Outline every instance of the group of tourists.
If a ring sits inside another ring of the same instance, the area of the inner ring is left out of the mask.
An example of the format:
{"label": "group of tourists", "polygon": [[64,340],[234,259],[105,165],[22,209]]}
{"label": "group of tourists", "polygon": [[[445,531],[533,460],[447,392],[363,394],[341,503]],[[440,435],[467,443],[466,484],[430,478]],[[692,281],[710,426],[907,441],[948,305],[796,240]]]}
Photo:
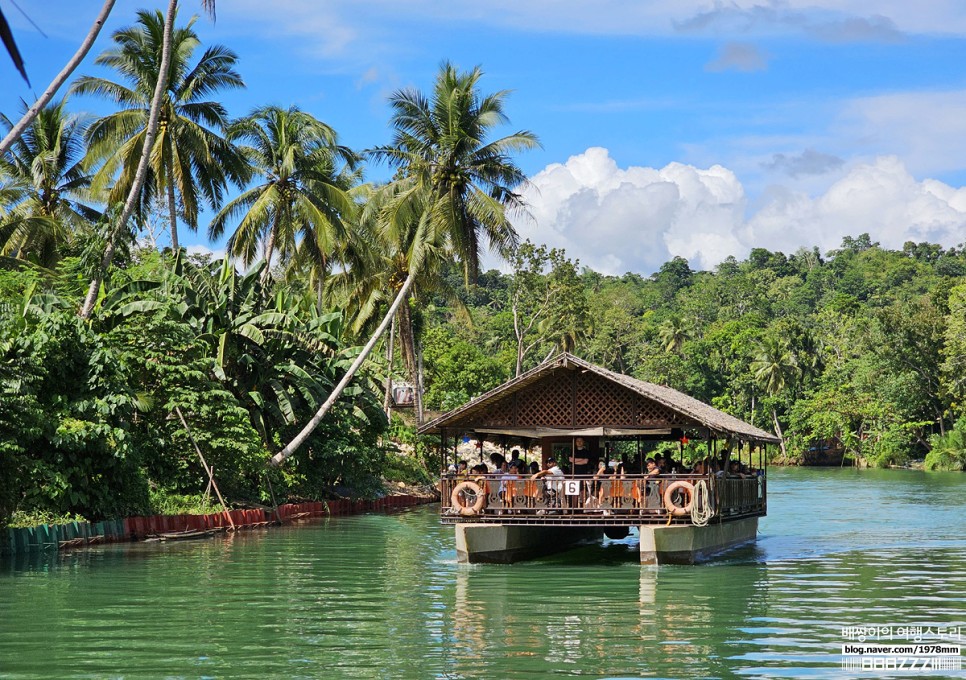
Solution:
{"label": "group of tourists", "polygon": [[[751,478],[758,475],[758,471],[737,460],[730,460],[726,468],[722,468],[717,458],[711,457],[699,459],[689,466],[682,461],[658,453],[641,461],[639,456],[626,463],[619,460],[596,457],[587,448],[583,438],[577,437],[574,442],[569,468],[573,476],[591,477],[594,481],[616,477],[622,478],[627,474],[641,474],[646,476],[702,475],[732,478]],[[490,465],[481,462],[469,468],[466,460],[459,460],[457,464],[449,467],[447,476],[465,479],[482,475],[498,475],[502,478],[515,479],[526,477],[534,480],[548,475],[563,477],[568,475],[553,456],[546,457],[543,467],[535,461],[527,462],[522,458],[519,449],[513,449],[509,459],[497,452],[489,455]],[[596,462],[596,470],[592,469]]]}
{"label": "group of tourists", "polygon": [[527,462],[522,458],[519,449],[512,449],[509,459],[500,452],[489,455],[490,466],[483,462],[470,467],[464,459],[449,468],[448,474],[458,485],[467,482],[479,489],[482,497],[497,501],[501,512],[518,508],[541,508],[540,512],[566,508],[600,512],[606,515],[615,510],[659,510],[664,506],[663,494],[675,477],[688,475],[713,476],[720,478],[754,478],[758,472],[737,460],[730,460],[724,470],[714,457],[697,460],[690,466],[659,453],[647,458],[638,457],[627,462],[598,455],[587,447],[583,438],[576,437],[567,466],[573,472],[568,475],[554,455],[546,456],[542,466],[535,461]]}

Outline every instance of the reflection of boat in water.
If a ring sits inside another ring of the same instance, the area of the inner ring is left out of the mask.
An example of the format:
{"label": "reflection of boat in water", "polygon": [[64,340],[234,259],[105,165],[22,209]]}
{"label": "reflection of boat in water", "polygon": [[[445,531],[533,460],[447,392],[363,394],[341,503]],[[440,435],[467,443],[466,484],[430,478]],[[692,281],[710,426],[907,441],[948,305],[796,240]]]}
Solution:
{"label": "reflection of boat in water", "polygon": [[[544,470],[549,459],[574,465],[569,472],[538,477],[497,473],[464,475],[446,474],[441,480],[442,522],[455,525],[458,558],[464,562],[511,562],[559,551],[606,534],[619,538],[634,526],[640,534],[640,556],[643,563],[694,563],[756,538],[758,518],[766,514],[765,446],[778,438],[680,392],[609,371],[565,353],[420,427],[420,433],[440,435],[445,467],[457,463],[447,444],[469,437],[528,449],[538,443]],[[646,447],[661,441],[679,443],[677,457],[667,454],[671,466],[683,468],[683,444],[701,441],[712,469],[693,472],[645,471]],[[732,451],[750,468],[757,462],[757,474],[723,474],[735,460]],[[622,465],[622,473],[605,476],[589,475],[599,461]]]}
{"label": "reflection of boat in water", "polygon": [[[566,675],[602,677],[736,677],[735,670],[748,663],[740,659],[746,638],[736,630],[762,625],[762,593],[767,586],[767,566],[752,560],[717,565],[712,569],[701,570],[634,567],[635,556],[628,551],[621,561],[614,546],[584,548],[518,569],[456,568],[441,607],[448,673],[453,677],[506,677],[508,666],[516,671],[515,677],[548,677],[548,668],[566,669]],[[754,651],[773,652],[771,637]],[[601,561],[608,561],[608,569],[600,569]],[[767,672],[755,677],[775,677]]]}

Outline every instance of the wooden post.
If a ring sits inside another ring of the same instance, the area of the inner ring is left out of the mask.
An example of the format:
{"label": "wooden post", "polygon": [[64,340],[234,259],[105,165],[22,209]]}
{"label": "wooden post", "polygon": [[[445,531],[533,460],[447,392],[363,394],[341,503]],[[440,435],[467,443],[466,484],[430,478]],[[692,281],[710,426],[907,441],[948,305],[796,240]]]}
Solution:
{"label": "wooden post", "polygon": [[223,508],[226,517],[233,531],[237,530],[236,529],[226,504],[215,481],[212,470],[206,462],[197,443],[192,435],[189,427],[178,406],[175,406],[175,410],[187,433],[205,470]]}
{"label": "wooden post", "polygon": [[266,468],[265,473],[265,477],[270,493],[272,499],[273,507],[273,512],[275,519],[275,521],[281,524],[281,518],[279,514],[277,500],[274,493],[273,487],[271,483],[269,475],[269,472]]}
{"label": "wooden post", "polygon": [[387,382],[384,399],[384,411],[388,419],[390,419],[392,410],[391,406],[392,396],[392,381],[394,349],[394,341],[396,329],[396,317],[393,316],[387,344]]}

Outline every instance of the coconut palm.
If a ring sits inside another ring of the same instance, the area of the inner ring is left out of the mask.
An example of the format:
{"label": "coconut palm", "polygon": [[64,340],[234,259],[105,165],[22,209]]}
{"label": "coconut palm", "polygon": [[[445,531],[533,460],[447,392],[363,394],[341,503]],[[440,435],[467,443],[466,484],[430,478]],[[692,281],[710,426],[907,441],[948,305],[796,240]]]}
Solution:
{"label": "coconut palm", "polygon": [[[756,381],[769,395],[774,397],[778,395],[800,375],[801,371],[796,356],[786,345],[775,338],[770,337],[763,340],[750,366]],[[786,452],[782,432],[777,416],[777,411],[773,406],[772,411],[773,421],[780,440],[780,445],[784,456]]]}
{"label": "coconut palm", "polygon": [[402,175],[400,182],[411,191],[399,193],[401,197],[429,195],[428,208],[437,227],[447,234],[453,254],[463,265],[467,280],[475,280],[479,267],[481,247],[484,241],[501,256],[507,257],[518,244],[518,235],[507,217],[507,210],[523,211],[523,204],[517,189],[526,182],[525,176],[510,158],[510,153],[539,147],[539,142],[531,132],[522,131],[491,141],[486,140],[494,127],[509,122],[503,110],[507,90],[483,96],[477,87],[483,71],[478,67],[468,72],[460,72],[451,63],[442,64],[429,99],[417,90],[400,90],[391,96],[393,139],[391,145],[371,150],[371,156],[399,169]]}
{"label": "coconut palm", "polygon": [[681,316],[673,315],[664,321],[658,329],[658,338],[661,345],[666,353],[679,353],[685,344],[690,338],[689,329]]}
{"label": "coconut palm", "polygon": [[273,257],[277,252],[285,261],[297,254],[324,269],[341,242],[348,237],[344,221],[357,207],[347,192],[356,178],[352,171],[357,157],[349,150],[338,144],[335,130],[295,106],[285,109],[275,106],[267,106],[255,110],[247,117],[231,125],[227,133],[229,139],[250,142],[241,149],[247,156],[255,174],[262,181],[225,205],[210,223],[209,238],[216,239],[222,236],[230,219],[241,218],[227,245],[229,253],[248,264],[261,257],[268,263],[264,273],[269,274]]}
{"label": "coconut palm", "polygon": [[[81,168],[84,127],[80,119],[66,115],[64,100],[40,111],[26,131],[15,142],[9,153],[0,161],[0,165],[5,205],[10,206],[8,214],[0,219],[0,252],[48,266],[55,264],[62,254],[64,248],[79,231],[98,219],[101,215],[85,203],[89,196],[90,177]],[[0,120],[8,129],[14,124],[5,116],[0,114]]]}
{"label": "coconut palm", "polygon": [[[137,211],[142,214],[151,201],[165,196],[173,249],[180,248],[177,220],[179,212],[190,229],[196,230],[200,204],[204,202],[213,208],[221,204],[229,181],[241,187],[250,173],[243,155],[219,134],[228,124],[227,111],[221,103],[206,98],[219,90],[245,87],[242,79],[234,69],[238,57],[231,50],[219,45],[209,46],[193,66],[192,60],[200,42],[193,28],[194,18],[187,25],[172,30],[171,57],[159,116],[159,125]],[[112,36],[115,46],[98,56],[94,63],[114,69],[124,84],[104,78],[83,76],[73,84],[70,91],[106,97],[118,104],[121,110],[95,121],[89,128],[89,164],[101,163],[95,177],[95,187],[109,187],[106,198],[109,204],[120,202],[130,192],[144,140],[152,95],[157,84],[162,54],[165,17],[160,13],[141,10],[135,26],[119,30]]]}
{"label": "coconut palm", "polygon": [[[390,183],[376,188],[366,185],[359,197],[364,206],[353,226],[355,239],[343,258],[344,268],[329,279],[327,289],[330,299],[348,312],[353,319],[352,330],[360,334],[374,326],[383,305],[389,302],[407,279],[412,276],[414,283],[404,303],[400,305],[393,320],[394,331],[398,331],[400,351],[410,380],[416,387],[421,384],[418,368],[418,351],[411,306],[412,301],[432,295],[444,297],[459,311],[465,312],[465,307],[445,276],[445,265],[449,260],[444,233],[431,231],[432,221],[419,219],[427,213],[425,205],[413,199],[400,202],[398,193],[401,189],[398,183]],[[422,421],[422,394],[416,388],[414,405],[418,421]]]}
{"label": "coconut palm", "polygon": [[[99,265],[95,270],[78,313],[82,319],[89,319],[93,311],[102,282],[111,265],[118,245],[117,239],[128,230],[128,224],[135,210],[146,177],[151,156],[158,130],[164,92],[166,91],[170,64],[172,57],[172,38],[179,0],[169,0],[165,16],[162,34],[160,62],[157,80],[151,100],[142,148],[131,187],[121,209],[116,224],[108,227],[106,243]],[[201,4],[213,19],[215,8],[215,0],[201,0]]]}
{"label": "coconut palm", "polygon": [[[8,133],[0,143],[0,155],[5,154],[15,142],[31,124],[42,109],[46,107],[66,81],[87,55],[114,6],[116,0],[105,0],[87,35],[73,56],[61,71],[57,74],[37,101],[27,109],[18,122],[11,127]],[[0,11],[0,36],[20,73],[29,84],[23,62],[1,9]],[[210,8],[213,12],[213,3]]]}
{"label": "coconut palm", "polygon": [[539,143],[533,134],[524,130],[488,143],[487,136],[496,125],[508,122],[503,109],[506,91],[484,96],[478,91],[480,68],[464,74],[445,62],[438,73],[431,100],[415,90],[399,91],[392,96],[394,137],[392,145],[372,150],[371,156],[384,160],[398,169],[392,199],[382,212],[386,219],[411,222],[413,249],[404,281],[398,282],[394,301],[358,357],[328,398],[301,432],[271,459],[276,466],[289,457],[316,428],[367,357],[400,308],[407,301],[428,253],[443,244],[463,266],[466,279],[474,279],[479,267],[481,241],[485,241],[500,254],[507,255],[517,245],[518,236],[506,214],[508,210],[523,210],[523,203],[516,191],[526,178],[509,156],[512,152],[534,148]]}

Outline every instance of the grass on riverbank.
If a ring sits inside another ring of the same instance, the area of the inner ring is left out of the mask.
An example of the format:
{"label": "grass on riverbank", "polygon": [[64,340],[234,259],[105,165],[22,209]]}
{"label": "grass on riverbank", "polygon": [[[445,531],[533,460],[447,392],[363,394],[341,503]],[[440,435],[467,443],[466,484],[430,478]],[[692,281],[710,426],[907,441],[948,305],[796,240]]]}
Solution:
{"label": "grass on riverbank", "polygon": [[60,514],[44,511],[36,511],[30,512],[22,511],[18,511],[13,513],[6,525],[9,528],[29,528],[42,525],[56,525],[67,524],[73,522],[87,522],[88,520],[83,516],[75,514]]}

